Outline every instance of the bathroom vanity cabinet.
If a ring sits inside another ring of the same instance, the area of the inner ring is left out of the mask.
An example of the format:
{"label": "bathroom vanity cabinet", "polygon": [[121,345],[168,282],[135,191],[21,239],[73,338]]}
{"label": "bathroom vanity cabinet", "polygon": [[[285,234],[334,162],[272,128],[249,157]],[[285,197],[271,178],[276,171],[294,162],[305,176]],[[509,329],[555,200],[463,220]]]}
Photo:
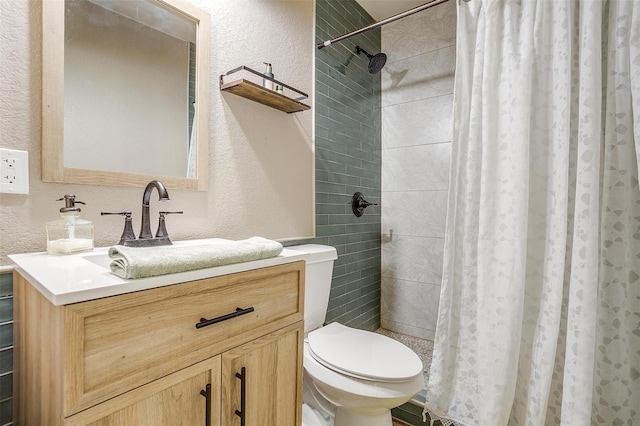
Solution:
{"label": "bathroom vanity cabinet", "polygon": [[279,265],[63,305],[54,305],[17,270],[14,274],[15,325],[14,388],[14,416],[17,425],[271,425],[276,426],[301,425],[304,280],[304,261],[296,261]]}

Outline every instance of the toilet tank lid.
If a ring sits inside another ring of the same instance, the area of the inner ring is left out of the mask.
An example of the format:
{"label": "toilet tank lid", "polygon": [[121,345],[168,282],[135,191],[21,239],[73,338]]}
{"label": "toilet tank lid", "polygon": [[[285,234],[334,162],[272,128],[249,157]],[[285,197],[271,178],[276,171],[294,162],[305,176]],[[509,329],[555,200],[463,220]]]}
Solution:
{"label": "toilet tank lid", "polygon": [[304,244],[306,245],[289,246],[285,248],[288,249],[303,252],[308,255],[307,259],[307,263],[314,263],[327,261],[331,261],[337,259],[337,252],[335,248],[331,246],[326,245],[312,244]]}

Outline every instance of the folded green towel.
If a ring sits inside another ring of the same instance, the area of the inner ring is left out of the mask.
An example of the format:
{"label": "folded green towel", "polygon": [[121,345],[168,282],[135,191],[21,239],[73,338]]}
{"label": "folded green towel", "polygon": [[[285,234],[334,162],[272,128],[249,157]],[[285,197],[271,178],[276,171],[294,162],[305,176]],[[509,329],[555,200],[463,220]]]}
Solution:
{"label": "folded green towel", "polygon": [[126,279],[135,279],[175,273],[275,257],[282,253],[283,247],[279,242],[259,237],[254,237],[246,240],[230,241],[221,244],[217,243],[213,244],[186,246],[136,247],[114,246],[109,249],[109,257],[113,259],[110,265],[110,269],[114,274]]}

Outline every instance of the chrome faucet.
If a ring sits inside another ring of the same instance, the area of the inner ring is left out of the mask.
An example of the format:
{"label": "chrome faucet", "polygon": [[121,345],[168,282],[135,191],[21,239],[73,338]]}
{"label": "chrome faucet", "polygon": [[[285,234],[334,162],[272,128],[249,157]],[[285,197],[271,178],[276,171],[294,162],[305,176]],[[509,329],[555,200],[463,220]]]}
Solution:
{"label": "chrome faucet", "polygon": [[182,211],[171,212],[165,211],[160,211],[159,223],[157,232],[155,238],[151,232],[150,221],[150,204],[151,194],[154,188],[158,191],[160,201],[165,201],[170,200],[165,185],[156,179],[147,184],[143,194],[142,207],[142,217],[140,234],[137,240],[131,225],[131,212],[127,211],[114,213],[106,212],[100,213],[103,215],[121,215],[125,216],[125,228],[121,237],[119,244],[132,247],[147,247],[167,245],[172,245],[167,232],[165,224],[165,216],[169,214],[182,214]]}
{"label": "chrome faucet", "polygon": [[139,236],[140,240],[150,239],[154,237],[151,232],[150,221],[149,214],[150,216],[150,200],[153,189],[156,188],[159,195],[159,201],[165,201],[169,200],[168,193],[164,184],[157,180],[153,180],[147,184],[143,194],[142,205],[142,217],[141,228]]}

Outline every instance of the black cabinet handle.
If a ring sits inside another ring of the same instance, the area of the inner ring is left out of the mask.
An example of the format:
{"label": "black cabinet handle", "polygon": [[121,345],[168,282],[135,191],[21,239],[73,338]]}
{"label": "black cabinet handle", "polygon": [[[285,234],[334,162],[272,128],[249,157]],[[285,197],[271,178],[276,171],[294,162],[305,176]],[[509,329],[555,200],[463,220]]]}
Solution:
{"label": "black cabinet handle", "polygon": [[240,410],[235,410],[235,414],[240,417],[240,426],[245,426],[246,404],[246,368],[242,367],[240,373],[235,374],[236,377],[241,380],[241,385],[240,406]]}
{"label": "black cabinet handle", "polygon": [[195,325],[197,329],[211,325],[249,313],[254,311],[254,307],[250,307],[245,309],[240,308],[236,308],[234,312],[227,314],[211,319],[201,318],[199,322]]}
{"label": "black cabinet handle", "polygon": [[211,384],[207,384],[205,390],[200,390],[200,394],[206,398],[205,419],[205,426],[211,426],[211,394],[212,396],[211,388]]}

